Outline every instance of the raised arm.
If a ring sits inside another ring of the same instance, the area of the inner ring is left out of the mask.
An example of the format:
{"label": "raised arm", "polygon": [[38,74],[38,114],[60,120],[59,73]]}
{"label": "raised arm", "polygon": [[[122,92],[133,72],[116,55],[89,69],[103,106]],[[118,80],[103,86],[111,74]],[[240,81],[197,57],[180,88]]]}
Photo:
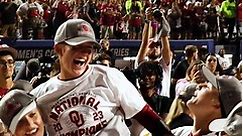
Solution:
{"label": "raised arm", "polygon": [[161,37],[162,49],[161,48],[162,58],[163,60],[166,65],[169,65],[170,62],[172,57],[172,53],[170,48],[169,37],[170,30],[170,26],[164,15],[162,13],[162,17],[160,21],[162,26],[161,25],[161,29],[159,33],[161,33]]}
{"label": "raised arm", "polygon": [[147,12],[146,15],[146,19],[145,21],[143,30],[142,35],[142,39],[138,53],[136,57],[135,63],[135,67],[139,65],[138,64],[144,60],[146,56],[147,49],[149,37],[150,37],[151,21],[149,21],[151,18],[151,12]]}

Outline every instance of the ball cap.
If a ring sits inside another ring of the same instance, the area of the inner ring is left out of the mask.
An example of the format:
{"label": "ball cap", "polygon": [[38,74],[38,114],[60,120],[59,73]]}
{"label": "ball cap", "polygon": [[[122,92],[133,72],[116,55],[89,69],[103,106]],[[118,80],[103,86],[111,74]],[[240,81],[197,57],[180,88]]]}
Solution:
{"label": "ball cap", "polygon": [[5,51],[10,53],[15,60],[17,57],[17,50],[11,47],[6,44],[1,44],[0,47],[0,52]]}
{"label": "ball cap", "polygon": [[241,95],[242,86],[239,80],[232,76],[220,76],[218,77],[213,74],[209,69],[204,66],[202,68],[202,72],[206,80],[210,82],[219,92],[221,107],[222,115],[223,117],[227,117],[233,108],[242,100]]}
{"label": "ball cap", "polygon": [[86,42],[91,42],[95,45],[99,47],[99,43],[96,40],[95,35],[93,29],[90,24],[86,21],[82,19],[70,19],[60,25],[56,32],[54,39],[54,43],[55,45],[59,43],[64,42],[68,44],[69,45],[74,46],[79,45]]}
{"label": "ball cap", "polygon": [[227,118],[216,119],[210,123],[209,128],[210,131],[218,132],[222,132],[222,131],[226,132],[229,136],[241,136],[242,134],[242,102],[241,102],[237,104],[230,113]]}
{"label": "ball cap", "polygon": [[9,91],[1,100],[0,103],[0,118],[2,121],[9,129],[12,133],[15,133],[16,128],[19,121],[28,113],[36,108],[35,97],[22,90],[16,89]]}

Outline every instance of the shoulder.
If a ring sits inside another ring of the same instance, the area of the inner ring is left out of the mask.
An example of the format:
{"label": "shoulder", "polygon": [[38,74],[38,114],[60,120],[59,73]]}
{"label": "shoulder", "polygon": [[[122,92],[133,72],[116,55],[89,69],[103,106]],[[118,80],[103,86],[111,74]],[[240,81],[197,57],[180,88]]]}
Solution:
{"label": "shoulder", "polygon": [[122,78],[126,76],[118,69],[113,67],[109,67],[97,64],[93,64],[89,66],[94,70],[92,70],[92,74],[95,76],[101,76],[105,77],[109,79],[114,79],[119,78],[117,79]]}
{"label": "shoulder", "polygon": [[93,64],[89,66],[92,68],[93,68],[94,72],[100,72],[105,74],[114,73],[121,73],[121,71],[120,71],[116,68],[105,66],[97,64]]}
{"label": "shoulder", "polygon": [[35,97],[39,97],[43,95],[51,89],[48,88],[51,88],[53,84],[54,83],[58,81],[56,81],[57,79],[56,75],[55,77],[50,78],[49,80],[41,84],[35,88],[29,93],[35,96]]}

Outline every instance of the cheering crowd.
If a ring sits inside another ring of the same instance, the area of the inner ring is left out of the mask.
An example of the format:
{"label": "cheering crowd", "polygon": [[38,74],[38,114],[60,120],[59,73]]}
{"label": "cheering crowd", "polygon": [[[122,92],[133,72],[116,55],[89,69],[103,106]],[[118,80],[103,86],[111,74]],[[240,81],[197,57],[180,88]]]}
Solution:
{"label": "cheering crowd", "polygon": [[[58,27],[64,22],[69,19],[76,18],[80,18],[89,22],[94,29],[97,39],[102,39],[108,37],[111,39],[142,39],[143,24],[147,21],[145,17],[146,12],[160,10],[164,13],[171,27],[171,39],[209,39],[220,40],[225,39],[232,40],[241,37],[241,24],[242,12],[241,1],[233,0],[227,0],[223,1],[219,0],[186,0],[177,0],[173,1],[169,0],[112,0],[104,0],[100,1],[94,0],[28,0],[24,1],[18,0],[2,0],[0,4],[1,35],[5,37],[21,39],[50,39],[54,38],[55,33]],[[153,29],[157,29],[159,24],[154,19],[152,22]]]}
{"label": "cheering crowd", "polygon": [[[142,17],[143,22],[139,28],[129,29],[127,38],[140,38],[141,41],[132,70],[128,73],[122,69],[117,68],[115,64],[116,59],[110,49],[109,38],[114,38],[117,34],[112,24],[107,26],[103,24],[108,20],[110,15],[121,13],[112,8],[119,5],[112,1],[96,3],[92,1],[74,1],[83,6],[81,20],[79,8],[74,6],[70,10],[62,9],[66,5],[69,9],[73,1],[53,1],[52,7],[56,7],[55,14],[50,22],[57,24],[51,27],[52,31],[45,31],[48,27],[48,21],[44,20],[45,10],[42,11],[42,18],[35,7],[49,6],[49,1],[38,4],[31,0],[19,6],[16,11],[22,31],[27,30],[22,36],[26,39],[42,36],[46,37],[47,32],[56,32],[47,34],[54,40],[53,48],[55,52],[50,69],[45,69],[43,74],[42,66],[34,68],[38,72],[30,73],[37,61],[26,60],[22,70],[18,71],[23,76],[14,77],[17,50],[6,44],[0,44],[0,124],[0,135],[7,135],[22,136],[26,135],[45,136],[79,136],[83,135],[118,136],[137,136],[141,135],[166,136],[207,136],[214,135],[221,136],[225,135],[232,136],[242,136],[242,61],[236,67],[224,56],[225,52],[223,48],[217,53],[205,51],[201,47],[194,45],[186,45],[184,51],[184,57],[175,64],[173,62],[173,54],[169,40],[175,36],[179,38],[184,36],[194,38],[200,35],[200,30],[195,28],[190,30],[198,30],[196,36],[193,31],[173,28],[178,25],[171,25],[171,19],[169,13],[174,11],[183,14],[179,7],[180,1],[162,3],[159,7],[171,5],[171,10],[156,8],[157,1],[149,1],[150,6],[143,11],[147,1],[127,1],[119,4],[125,4],[125,14],[122,18],[128,18],[128,23],[138,11],[142,13],[140,17],[136,15],[135,19]],[[88,12],[94,3],[101,6],[99,17],[95,19]],[[30,21],[26,8],[33,8],[31,14],[35,17]],[[230,26],[226,34],[229,39],[234,37]],[[186,1],[186,5],[194,4],[203,7],[203,3]],[[65,18],[57,17],[59,6],[61,13],[65,12]],[[36,31],[33,26],[27,23],[38,23]],[[201,34],[213,36],[213,33],[202,32]],[[219,11],[225,12],[223,6],[223,1]],[[142,33],[133,35],[130,30]],[[32,27],[30,32],[28,27]],[[197,15],[193,12],[187,12]],[[188,22],[187,27],[190,27]]]}

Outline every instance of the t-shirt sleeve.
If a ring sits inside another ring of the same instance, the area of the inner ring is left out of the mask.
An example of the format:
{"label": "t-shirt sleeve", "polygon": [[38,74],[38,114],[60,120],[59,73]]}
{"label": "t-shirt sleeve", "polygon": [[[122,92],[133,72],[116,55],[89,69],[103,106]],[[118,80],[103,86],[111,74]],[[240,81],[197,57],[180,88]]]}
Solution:
{"label": "t-shirt sleeve", "polygon": [[118,102],[125,114],[125,118],[128,119],[132,117],[140,111],[142,110],[146,103],[141,95],[132,83],[126,78],[124,74],[116,69],[115,69],[108,71],[108,76],[111,88],[117,96]]}

